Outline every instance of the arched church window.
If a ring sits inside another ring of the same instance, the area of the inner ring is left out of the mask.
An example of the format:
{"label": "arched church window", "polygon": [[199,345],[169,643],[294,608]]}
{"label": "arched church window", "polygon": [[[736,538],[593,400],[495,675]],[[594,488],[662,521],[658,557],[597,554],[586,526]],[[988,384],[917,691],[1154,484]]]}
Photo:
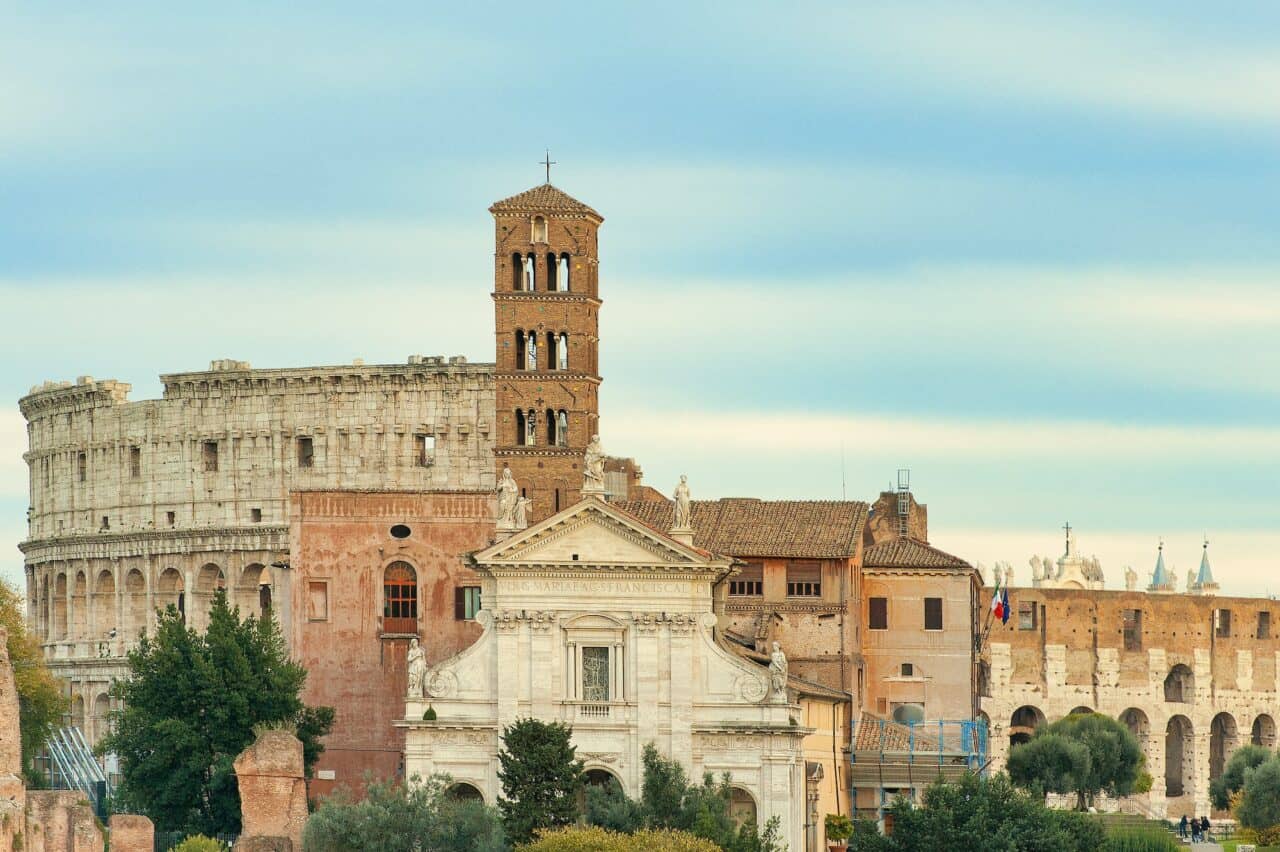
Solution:
{"label": "arched church window", "polygon": [[531,409],[526,412],[525,433],[525,445],[531,446],[536,445],[536,412]]}
{"label": "arched church window", "polygon": [[556,446],[568,447],[568,419],[567,412],[562,409],[556,414],[557,426],[556,435],[557,439]]}
{"label": "arched church window", "polygon": [[522,370],[525,368],[525,345],[524,332],[518,329],[515,333],[515,348],[516,370]]}
{"label": "arched church window", "polygon": [[530,292],[535,291],[536,286],[535,257],[531,252],[523,259],[524,285],[523,290]]}
{"label": "arched church window", "polygon": [[568,337],[567,333],[561,333],[559,339],[559,344],[557,347],[558,365],[558,369],[563,371],[568,369]]}
{"label": "arched church window", "polygon": [[383,631],[390,633],[415,633],[417,629],[417,589],[416,572],[408,562],[398,561],[388,565],[384,572],[384,618]]}
{"label": "arched church window", "polygon": [[562,292],[570,292],[570,268],[569,255],[566,253],[561,253],[558,264],[557,283],[558,290]]}
{"label": "arched church window", "polygon": [[548,332],[546,336],[546,352],[547,366],[549,370],[556,370],[558,359],[558,338],[554,332]]}
{"label": "arched church window", "polygon": [[542,216],[535,216],[532,225],[532,242],[537,243],[546,243],[548,240],[548,235],[547,220]]}
{"label": "arched church window", "polygon": [[561,289],[560,281],[558,273],[559,272],[555,254],[550,252],[545,255],[547,274],[547,292],[555,292]]}
{"label": "arched church window", "polygon": [[513,253],[511,260],[512,278],[512,289],[515,291],[522,291],[524,283],[524,266],[522,256],[518,253]]}
{"label": "arched church window", "polygon": [[516,443],[523,446],[526,442],[526,417],[523,410],[517,409],[515,413],[516,421]]}
{"label": "arched church window", "polygon": [[538,347],[537,334],[531,331],[526,338],[525,353],[525,369],[529,371],[536,371],[538,368]]}

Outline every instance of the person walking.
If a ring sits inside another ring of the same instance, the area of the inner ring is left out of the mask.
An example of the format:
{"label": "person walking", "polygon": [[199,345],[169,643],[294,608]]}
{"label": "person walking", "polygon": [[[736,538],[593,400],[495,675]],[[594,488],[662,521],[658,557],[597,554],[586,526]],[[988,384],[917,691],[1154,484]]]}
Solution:
{"label": "person walking", "polygon": [[1190,823],[1191,837],[1192,843],[1198,843],[1200,840],[1200,823],[1198,818],[1192,818]]}
{"label": "person walking", "polygon": [[1210,821],[1207,816],[1201,816],[1201,826],[1202,842],[1211,842],[1211,830]]}
{"label": "person walking", "polygon": [[1178,832],[1179,836],[1182,840],[1186,840],[1188,836],[1188,827],[1189,821],[1187,815],[1184,814],[1181,818],[1178,827]]}

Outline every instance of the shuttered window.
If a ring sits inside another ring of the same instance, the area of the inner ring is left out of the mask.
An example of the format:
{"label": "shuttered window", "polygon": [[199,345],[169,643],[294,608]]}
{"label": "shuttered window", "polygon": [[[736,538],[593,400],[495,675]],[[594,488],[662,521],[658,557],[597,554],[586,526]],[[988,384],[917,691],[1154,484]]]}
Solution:
{"label": "shuttered window", "polygon": [[481,588],[477,586],[460,586],[455,588],[455,620],[474,620],[481,607]]}
{"label": "shuttered window", "polygon": [[928,597],[924,599],[924,625],[926,630],[943,630],[943,603],[942,598]]}
{"label": "shuttered window", "polygon": [[762,567],[761,563],[750,563],[741,567],[739,575],[730,579],[729,596],[759,596],[763,595]]}
{"label": "shuttered window", "polygon": [[881,597],[872,597],[868,599],[869,609],[869,629],[874,630],[887,630],[887,598]]}
{"label": "shuttered window", "polygon": [[792,597],[821,597],[821,563],[813,560],[798,560],[787,563],[787,596]]}

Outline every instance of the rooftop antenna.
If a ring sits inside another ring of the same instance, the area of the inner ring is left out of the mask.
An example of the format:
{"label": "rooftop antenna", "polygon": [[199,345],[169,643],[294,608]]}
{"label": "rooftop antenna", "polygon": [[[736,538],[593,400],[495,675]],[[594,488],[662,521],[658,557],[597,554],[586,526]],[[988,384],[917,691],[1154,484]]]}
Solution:
{"label": "rooftop antenna", "polygon": [[900,468],[897,472],[897,498],[898,532],[900,538],[907,538],[911,498],[910,489],[910,469]]}

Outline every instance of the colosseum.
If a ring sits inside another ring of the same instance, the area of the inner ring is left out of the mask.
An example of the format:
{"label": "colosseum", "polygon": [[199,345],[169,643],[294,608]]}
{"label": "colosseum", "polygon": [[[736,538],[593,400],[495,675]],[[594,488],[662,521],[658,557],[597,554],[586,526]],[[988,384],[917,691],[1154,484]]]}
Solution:
{"label": "colosseum", "polygon": [[163,398],[129,402],[129,384],[83,377],[75,383],[45,383],[19,401],[28,424],[30,485],[29,538],[20,545],[25,557],[28,612],[54,673],[70,685],[72,720],[94,742],[105,729],[111,679],[125,675],[124,655],[141,630],[154,624],[156,608],[174,604],[194,627],[203,627],[215,588],[225,587],[243,612],[259,612],[288,587],[289,491],[315,489],[491,492],[494,486],[494,365],[467,363],[465,358],[413,356],[404,365],[353,365],[294,369],[251,369],[247,362],[213,361],[208,371],[163,375]]}
{"label": "colosseum", "polygon": [[1007,623],[992,621],[979,672],[980,708],[990,728],[993,767],[1002,768],[1011,746],[1029,738],[1037,726],[1076,712],[1097,711],[1123,721],[1140,740],[1153,781],[1150,792],[1117,804],[1123,809],[1163,817],[1210,814],[1209,783],[1218,777],[1235,747],[1249,742],[1275,748],[1280,648],[1271,620],[1280,603],[1272,599],[1219,596],[1209,565],[1207,542],[1199,570],[1179,592],[1159,550],[1147,590],[1138,590],[1136,573],[1126,570],[1125,591],[1104,590],[1100,565],[1077,555],[1071,537],[1065,555],[1056,561],[1032,559],[1033,585],[1009,590],[1011,616]]}

